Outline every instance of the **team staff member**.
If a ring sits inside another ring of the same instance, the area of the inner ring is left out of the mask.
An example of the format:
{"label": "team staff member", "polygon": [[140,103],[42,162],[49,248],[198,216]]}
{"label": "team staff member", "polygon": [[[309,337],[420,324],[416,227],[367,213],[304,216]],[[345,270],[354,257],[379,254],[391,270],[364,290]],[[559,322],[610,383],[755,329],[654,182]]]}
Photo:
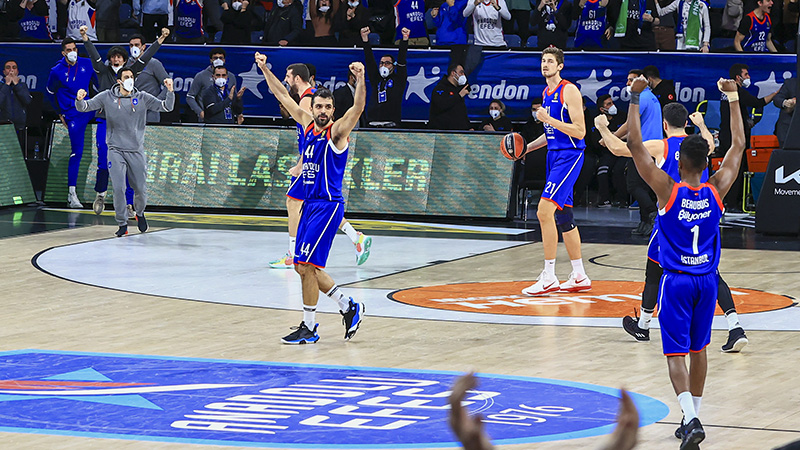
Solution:
{"label": "team staff member", "polygon": [[20,81],[18,65],[15,60],[9,60],[4,63],[3,70],[3,79],[0,83],[0,122],[9,121],[13,122],[19,138],[21,146],[23,143],[23,132],[26,126],[27,116],[27,106],[31,103],[33,99],[26,84]]}
{"label": "team staff member", "polygon": [[470,130],[470,123],[464,98],[469,92],[470,88],[462,65],[457,63],[451,63],[445,76],[435,86],[431,96],[428,128],[436,130]]}
{"label": "team staff member", "polygon": [[114,187],[114,203],[116,219],[120,229],[114,234],[119,238],[127,233],[128,218],[125,197],[125,185],[126,175],[134,191],[134,205],[139,232],[145,232],[148,227],[144,214],[147,200],[146,184],[146,159],[144,149],[144,136],[147,110],[171,111],[174,106],[175,98],[172,79],[165,79],[165,85],[168,90],[165,100],[160,100],[148,93],[139,91],[134,87],[135,77],[132,68],[124,68],[119,71],[118,83],[110,89],[102,92],[92,99],[84,100],[88,92],[82,89],[77,92],[75,103],[75,109],[81,112],[93,111],[101,109],[105,110],[108,131],[107,138],[111,179]]}
{"label": "team staff member", "polygon": [[367,120],[370,126],[385,127],[398,127],[401,122],[401,111],[403,96],[407,82],[407,53],[410,31],[407,27],[401,29],[402,39],[399,45],[399,51],[397,61],[390,55],[383,55],[380,59],[380,66],[377,65],[369,39],[370,27],[363,27],[361,33],[365,56],[366,71],[372,86],[370,97],[370,107],[367,113]]}
{"label": "team staff member", "polygon": [[220,124],[231,124],[242,123],[236,119],[242,116],[243,106],[242,101],[242,97],[246,88],[242,87],[238,92],[233,89],[228,88],[228,69],[224,66],[219,66],[214,68],[214,85],[208,86],[205,90],[201,92],[201,102],[204,106],[205,123]]}

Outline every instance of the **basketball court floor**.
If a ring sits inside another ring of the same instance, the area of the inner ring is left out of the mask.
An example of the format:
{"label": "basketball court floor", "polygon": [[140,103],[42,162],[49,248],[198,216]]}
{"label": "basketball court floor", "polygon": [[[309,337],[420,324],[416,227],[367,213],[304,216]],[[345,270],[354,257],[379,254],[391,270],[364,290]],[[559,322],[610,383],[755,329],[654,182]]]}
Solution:
{"label": "basketball court floor", "polygon": [[[594,288],[591,292],[532,298],[519,293],[541,272],[543,255],[536,223],[435,223],[353,220],[355,227],[374,237],[370,260],[357,267],[351,242],[342,234],[337,235],[327,269],[344,291],[366,305],[366,317],[354,339],[344,342],[341,317],[330,299],[320,298],[319,341],[316,345],[286,346],[279,340],[302,320],[299,276],[290,270],[268,269],[268,262],[286,251],[285,217],[149,212],[150,232],[113,239],[116,228],[111,213],[28,208],[0,211],[0,278],[3,288],[0,352],[0,448],[149,449],[260,447],[285,449],[456,448],[446,422],[446,389],[459,373],[476,370],[482,385],[467,398],[469,410],[483,414],[489,433],[501,449],[598,448],[613,428],[618,387],[634,392],[642,422],[637,449],[677,449],[680,443],[672,434],[682,417],[668,378],[656,319],[650,342],[636,342],[621,329],[621,318],[638,307],[644,272],[646,239],[630,237],[637,215],[635,211],[583,209],[576,212],[584,243],[583,258]],[[723,253],[720,271],[730,286],[750,342],[739,355],[719,352],[728,335],[724,315],[716,317],[709,353],[709,373],[700,416],[708,433],[702,449],[769,449],[800,438],[800,338],[800,240],[756,235],[747,216],[729,216],[723,226]],[[561,244],[555,271],[564,280],[571,269]]]}

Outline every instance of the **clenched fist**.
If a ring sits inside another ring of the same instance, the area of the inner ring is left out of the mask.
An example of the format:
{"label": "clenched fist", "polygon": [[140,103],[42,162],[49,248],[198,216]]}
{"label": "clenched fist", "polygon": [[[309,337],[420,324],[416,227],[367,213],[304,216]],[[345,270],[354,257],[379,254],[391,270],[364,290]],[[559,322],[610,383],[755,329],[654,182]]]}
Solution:
{"label": "clenched fist", "polygon": [[76,99],[80,101],[81,100],[82,100],[86,97],[87,93],[87,91],[83,89],[81,89],[77,92],[76,97]]}

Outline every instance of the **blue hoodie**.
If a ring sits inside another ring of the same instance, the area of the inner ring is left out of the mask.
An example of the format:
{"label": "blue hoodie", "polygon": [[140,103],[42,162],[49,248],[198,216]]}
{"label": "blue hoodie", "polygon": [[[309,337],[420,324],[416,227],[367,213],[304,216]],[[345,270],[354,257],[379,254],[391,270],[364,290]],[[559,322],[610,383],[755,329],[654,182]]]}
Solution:
{"label": "blue hoodie", "polygon": [[437,28],[436,35],[437,40],[436,45],[467,44],[467,18],[463,17],[463,12],[467,4],[467,0],[455,0],[453,7],[450,7],[446,2],[442,3],[438,14],[433,20]]}
{"label": "blue hoodie", "polygon": [[79,113],[75,107],[75,102],[77,93],[81,88],[89,92],[89,87],[93,80],[96,85],[96,77],[90,58],[79,57],[74,65],[69,65],[64,57],[51,69],[47,83],[47,89],[48,97],[58,113],[63,115],[67,118],[73,118],[83,114],[93,115],[93,113]]}

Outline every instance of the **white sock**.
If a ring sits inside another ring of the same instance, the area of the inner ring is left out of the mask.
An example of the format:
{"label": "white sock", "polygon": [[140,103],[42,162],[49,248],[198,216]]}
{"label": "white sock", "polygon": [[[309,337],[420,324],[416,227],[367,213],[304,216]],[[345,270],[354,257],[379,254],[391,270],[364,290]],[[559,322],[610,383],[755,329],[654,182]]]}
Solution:
{"label": "white sock", "polygon": [[574,272],[579,275],[585,276],[585,270],[583,264],[582,259],[578,259],[576,260],[571,260],[572,267]]}
{"label": "white sock", "polygon": [[654,313],[653,312],[649,312],[649,313],[642,310],[641,312],[640,310],[640,315],[638,323],[639,328],[644,329],[649,329],[651,320]]}
{"label": "white sock", "polygon": [[344,294],[336,284],[325,294],[337,303],[341,312],[347,312],[349,309],[349,298],[344,295]]}
{"label": "white sock", "polygon": [[692,419],[697,418],[697,414],[694,407],[693,397],[689,391],[681,392],[677,397],[685,418],[685,423],[689,423]]}
{"label": "white sock", "polygon": [[316,306],[311,306],[303,305],[303,321],[306,326],[309,330],[313,331],[315,326],[316,321],[315,323]]}
{"label": "white sock", "polygon": [[357,243],[358,239],[358,233],[354,228],[349,222],[345,222],[345,223],[341,228],[342,231],[349,237],[353,244]]}
{"label": "white sock", "polygon": [[733,329],[741,326],[738,319],[738,314],[734,312],[733,312],[726,315],[726,319],[728,323],[728,329],[729,331]]}
{"label": "white sock", "polygon": [[76,186],[70,186],[68,187],[69,191],[69,194],[76,195]]}
{"label": "white sock", "polygon": [[692,398],[695,411],[695,413],[699,416],[700,409],[701,405],[702,397],[693,396]]}
{"label": "white sock", "polygon": [[553,260],[545,260],[544,263],[544,272],[549,276],[552,278],[556,278],[555,271],[555,265],[556,259],[551,259]]}
{"label": "white sock", "polygon": [[294,257],[295,250],[296,244],[296,237],[290,236],[289,235],[288,254],[293,257]]}

